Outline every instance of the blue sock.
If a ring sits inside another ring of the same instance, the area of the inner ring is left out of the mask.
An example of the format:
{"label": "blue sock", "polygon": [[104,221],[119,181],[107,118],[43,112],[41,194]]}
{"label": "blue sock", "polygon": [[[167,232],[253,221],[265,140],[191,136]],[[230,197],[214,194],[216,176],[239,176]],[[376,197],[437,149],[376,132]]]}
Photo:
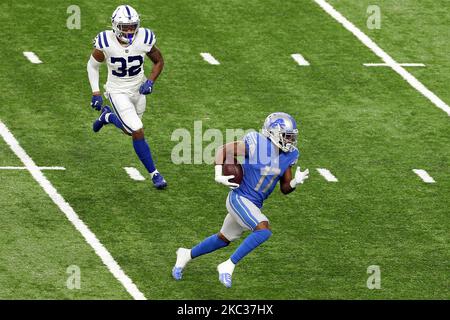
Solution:
{"label": "blue sock", "polygon": [[149,146],[144,138],[137,140],[133,140],[133,144],[135,151],[139,158],[146,168],[149,173],[153,173],[156,169],[154,164]]}
{"label": "blue sock", "polygon": [[229,243],[223,240],[216,234],[214,234],[201,242],[191,249],[191,257],[194,258],[212,252],[216,250],[224,247],[228,245]]}
{"label": "blue sock", "polygon": [[122,130],[123,129],[123,125],[122,123],[116,115],[117,114],[111,113],[109,113],[105,115],[104,122],[107,123],[111,123],[115,125],[118,128]]}
{"label": "blue sock", "polygon": [[272,233],[269,229],[259,229],[261,230],[256,230],[251,233],[241,244],[233,254],[231,257],[231,261],[236,264],[248,254],[252,251],[257,247],[269,239]]}

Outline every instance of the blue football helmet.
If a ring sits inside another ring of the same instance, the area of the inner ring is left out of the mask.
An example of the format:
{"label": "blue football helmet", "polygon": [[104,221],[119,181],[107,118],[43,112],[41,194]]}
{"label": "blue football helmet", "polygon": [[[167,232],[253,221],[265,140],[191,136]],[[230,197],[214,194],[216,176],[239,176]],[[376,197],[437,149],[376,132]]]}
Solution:
{"label": "blue football helmet", "polygon": [[294,150],[297,144],[298,131],[297,127],[296,122],[293,117],[288,114],[281,112],[276,112],[269,115],[266,119],[263,126],[262,130],[262,134],[268,138],[278,147],[284,152],[289,152]]}

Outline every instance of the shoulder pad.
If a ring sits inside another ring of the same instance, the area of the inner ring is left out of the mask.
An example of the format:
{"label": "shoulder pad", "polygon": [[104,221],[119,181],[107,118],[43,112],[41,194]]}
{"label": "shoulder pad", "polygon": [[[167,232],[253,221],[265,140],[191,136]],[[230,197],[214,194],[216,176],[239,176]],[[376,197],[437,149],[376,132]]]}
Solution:
{"label": "shoulder pad", "polygon": [[156,43],[156,37],[153,32],[149,29],[144,28],[144,44],[152,46]]}
{"label": "shoulder pad", "polygon": [[94,39],[93,43],[94,47],[100,50],[104,50],[104,49],[109,47],[108,37],[107,36],[106,31],[102,31],[104,32],[100,32]]}

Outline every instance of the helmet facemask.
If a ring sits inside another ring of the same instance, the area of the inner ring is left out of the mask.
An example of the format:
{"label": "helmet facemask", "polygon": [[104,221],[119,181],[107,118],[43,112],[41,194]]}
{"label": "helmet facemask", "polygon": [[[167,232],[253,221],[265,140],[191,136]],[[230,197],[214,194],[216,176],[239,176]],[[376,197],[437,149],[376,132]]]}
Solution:
{"label": "helmet facemask", "polygon": [[279,127],[278,128],[274,128],[266,133],[265,135],[269,137],[274,144],[278,147],[284,152],[289,152],[293,150],[296,146],[297,144],[298,130],[296,129],[291,130],[293,131],[287,131]]}
{"label": "helmet facemask", "polygon": [[123,42],[131,45],[138,31],[139,27],[139,21],[135,22],[127,23],[121,23],[123,22],[115,23],[113,20],[113,30],[119,40]]}
{"label": "helmet facemask", "polygon": [[282,150],[286,152],[291,151],[297,146],[298,129],[295,129],[291,132],[289,132],[281,133],[281,138]]}

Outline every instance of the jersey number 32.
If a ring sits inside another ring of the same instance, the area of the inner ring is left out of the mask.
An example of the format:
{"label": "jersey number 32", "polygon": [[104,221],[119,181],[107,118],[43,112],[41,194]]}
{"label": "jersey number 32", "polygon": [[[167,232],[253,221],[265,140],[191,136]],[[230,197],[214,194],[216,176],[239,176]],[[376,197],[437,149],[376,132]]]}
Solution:
{"label": "jersey number 32", "polygon": [[[118,77],[125,77],[126,75],[131,76],[129,77],[138,75],[141,71],[141,67],[143,63],[143,57],[141,56],[129,56],[128,59],[128,64],[129,68],[127,68],[127,61],[125,58],[121,57],[111,57],[111,64],[115,64],[119,63],[121,65],[116,69],[118,70],[112,70],[112,74]],[[130,66],[130,64],[134,62],[134,61],[138,61],[138,63],[139,64]]]}

